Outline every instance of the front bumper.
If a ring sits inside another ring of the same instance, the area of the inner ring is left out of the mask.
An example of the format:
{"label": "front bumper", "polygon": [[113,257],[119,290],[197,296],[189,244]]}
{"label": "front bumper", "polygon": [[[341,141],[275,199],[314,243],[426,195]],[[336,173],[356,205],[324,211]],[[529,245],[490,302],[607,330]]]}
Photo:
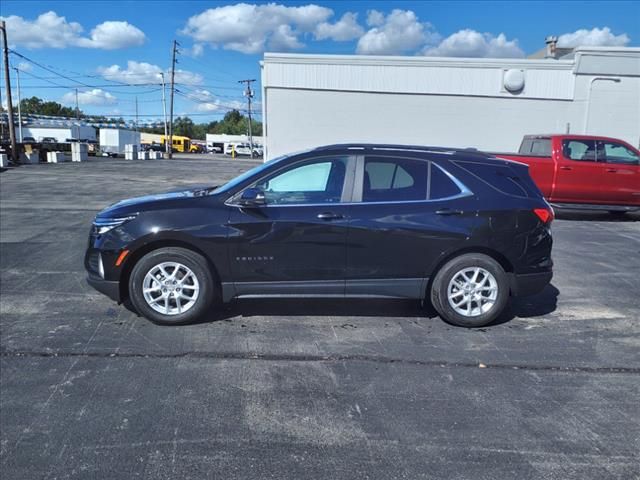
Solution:
{"label": "front bumper", "polygon": [[116,302],[121,303],[121,298],[119,285],[119,281],[109,281],[102,278],[96,275],[89,273],[87,276],[87,281],[89,285],[101,293],[107,296]]}
{"label": "front bumper", "polygon": [[551,281],[553,277],[553,273],[550,269],[549,271],[526,274],[511,274],[511,294],[514,296],[526,296],[538,293],[544,289]]}

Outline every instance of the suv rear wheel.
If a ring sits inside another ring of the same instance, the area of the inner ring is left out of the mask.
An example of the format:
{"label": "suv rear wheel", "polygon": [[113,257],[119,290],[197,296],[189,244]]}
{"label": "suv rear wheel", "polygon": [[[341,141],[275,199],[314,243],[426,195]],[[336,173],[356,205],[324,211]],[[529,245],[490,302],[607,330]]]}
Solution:
{"label": "suv rear wheel", "polygon": [[215,284],[205,259],[200,255],[188,249],[173,247],[169,247],[152,251],[141,258],[134,267],[130,276],[129,287],[131,301],[138,312],[155,323],[166,325],[174,325],[190,323],[200,318],[208,311],[215,297]]}
{"label": "suv rear wheel", "polygon": [[508,301],[509,295],[509,287],[507,275],[499,263],[487,255],[475,253],[461,255],[447,262],[438,272],[433,282],[430,294],[432,305],[444,320],[455,325],[466,327],[477,327],[487,325],[496,319],[503,311]]}

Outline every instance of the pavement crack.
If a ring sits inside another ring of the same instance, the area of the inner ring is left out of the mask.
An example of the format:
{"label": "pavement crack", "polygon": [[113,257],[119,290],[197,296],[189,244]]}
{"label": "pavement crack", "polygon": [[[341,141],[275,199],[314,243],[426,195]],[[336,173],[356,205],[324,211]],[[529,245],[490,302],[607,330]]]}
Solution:
{"label": "pavement crack", "polygon": [[629,374],[636,375],[640,374],[640,367],[601,367],[521,364],[517,363],[463,362],[457,362],[430,360],[407,359],[384,356],[355,354],[321,355],[289,354],[264,354],[240,352],[215,352],[193,351],[170,353],[143,353],[114,351],[96,352],[53,351],[35,350],[14,350],[2,349],[0,353],[1,358],[21,357],[40,358],[117,358],[172,359],[186,358],[220,360],[249,360],[272,361],[309,362],[340,362],[351,361],[370,362],[384,364],[400,364],[430,367],[451,368],[478,368],[481,364],[483,369],[521,370],[530,371],[544,371],[568,373],[613,374]]}

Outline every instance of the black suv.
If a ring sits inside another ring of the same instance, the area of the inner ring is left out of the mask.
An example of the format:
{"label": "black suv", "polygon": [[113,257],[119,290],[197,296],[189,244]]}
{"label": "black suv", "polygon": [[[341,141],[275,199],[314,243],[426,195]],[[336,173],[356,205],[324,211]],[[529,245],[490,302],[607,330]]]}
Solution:
{"label": "black suv", "polygon": [[328,146],[269,161],[222,185],[124,200],[99,213],[94,220],[85,260],[89,284],[118,302],[129,301],[140,314],[159,324],[184,324],[206,316],[214,304],[240,297],[376,297],[428,299],[445,321],[461,326],[484,326],[497,318],[512,295],[528,295],[542,290],[552,279],[550,223],[554,214],[529,176],[528,166],[475,151],[413,146],[350,144]]}

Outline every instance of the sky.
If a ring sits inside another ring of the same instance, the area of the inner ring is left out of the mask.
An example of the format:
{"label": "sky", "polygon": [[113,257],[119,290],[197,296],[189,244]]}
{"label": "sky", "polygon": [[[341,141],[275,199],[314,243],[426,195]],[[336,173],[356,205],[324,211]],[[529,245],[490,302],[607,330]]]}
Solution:
{"label": "sky", "polygon": [[[478,57],[525,57],[543,48],[546,35],[559,36],[559,46],[573,47],[583,45],[639,47],[640,43],[640,1],[565,1],[543,2],[515,1],[384,1],[253,2],[242,3],[203,1],[55,1],[3,0],[0,4],[0,16],[7,24],[11,66],[20,70],[21,98],[35,96],[75,107],[77,88],[79,108],[86,113],[131,119],[135,116],[137,99],[139,120],[155,121],[162,117],[161,73],[168,79],[173,40],[180,42],[176,80],[175,114],[191,116],[197,123],[219,119],[231,108],[247,108],[240,79],[255,79],[256,115],[260,114],[260,62],[265,52],[341,54]],[[16,72],[12,70],[12,85],[16,83]],[[3,104],[6,94],[2,77]]]}

